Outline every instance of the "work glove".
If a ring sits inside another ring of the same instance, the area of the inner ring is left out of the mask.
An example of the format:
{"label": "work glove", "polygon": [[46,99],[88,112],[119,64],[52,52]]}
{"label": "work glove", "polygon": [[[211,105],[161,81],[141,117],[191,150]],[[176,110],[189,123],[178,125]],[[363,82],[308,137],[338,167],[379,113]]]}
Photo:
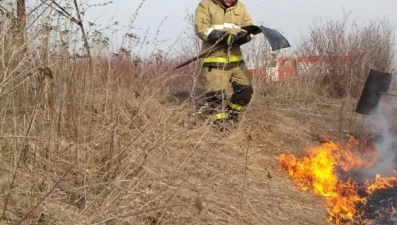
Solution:
{"label": "work glove", "polygon": [[232,34],[230,34],[224,31],[216,30],[214,30],[208,35],[207,40],[208,42],[215,43],[216,43],[218,40],[220,44],[224,44],[228,46],[232,46],[233,42],[236,40],[237,36]]}
{"label": "work glove", "polygon": [[234,46],[240,46],[246,43],[247,43],[252,40],[252,36],[247,32],[243,30],[238,33],[237,34],[235,39],[233,43],[231,44]]}
{"label": "work glove", "polygon": [[243,30],[236,34],[238,35],[229,34],[226,34],[226,36],[223,42],[225,44],[228,46],[240,46],[246,43],[247,43],[252,40],[252,36],[247,32]]}
{"label": "work glove", "polygon": [[252,37],[245,30],[241,31],[236,35],[228,33],[223,31],[217,30],[213,30],[208,36],[207,40],[210,42],[214,43],[222,39],[219,43],[224,44],[228,46],[239,46],[248,42],[252,40]]}
{"label": "work glove", "polygon": [[214,30],[208,35],[207,40],[208,42],[215,43],[221,39],[225,37],[226,33],[222,31],[218,30]]}

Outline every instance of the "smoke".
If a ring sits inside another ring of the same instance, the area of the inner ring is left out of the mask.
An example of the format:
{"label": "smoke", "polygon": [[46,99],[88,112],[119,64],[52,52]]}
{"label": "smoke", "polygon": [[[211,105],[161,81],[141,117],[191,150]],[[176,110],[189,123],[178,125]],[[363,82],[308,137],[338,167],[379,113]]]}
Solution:
{"label": "smoke", "polygon": [[[370,115],[368,121],[367,120],[369,127],[375,128],[378,136],[374,142],[374,146],[377,152],[377,160],[375,165],[369,169],[365,170],[363,175],[368,178],[373,177],[377,174],[384,176],[392,176],[397,170],[397,137],[395,124],[397,116],[397,97],[391,96],[382,96],[379,105],[379,110],[377,115]],[[396,83],[396,79],[395,78],[392,83]]]}
{"label": "smoke", "polygon": [[378,153],[377,157],[378,157],[376,162],[374,166],[364,171],[366,176],[374,178],[377,173],[383,176],[392,176],[394,172],[397,168],[396,159],[397,161],[397,152],[395,140],[395,137],[388,132],[384,131],[381,136],[374,145]]}

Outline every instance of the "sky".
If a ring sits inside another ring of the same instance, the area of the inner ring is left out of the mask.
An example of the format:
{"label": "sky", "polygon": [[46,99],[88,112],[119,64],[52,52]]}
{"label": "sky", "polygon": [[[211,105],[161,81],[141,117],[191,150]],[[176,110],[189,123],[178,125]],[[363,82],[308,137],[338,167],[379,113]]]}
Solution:
{"label": "sky", "polygon": [[[370,20],[385,19],[389,19],[392,25],[397,27],[397,0],[391,0],[285,0],[281,1],[271,0],[242,0],[256,24],[263,24],[268,27],[278,30],[288,39],[292,46],[297,45],[314,21],[334,19],[337,20],[342,18],[345,13],[350,13],[350,18],[362,24],[368,23]],[[154,40],[158,32],[158,40],[167,40],[161,44],[164,47],[172,45],[176,41],[180,41],[179,35],[187,29],[188,24],[184,19],[188,13],[192,14],[200,1],[198,0],[113,0],[113,3],[104,7],[96,7],[89,10],[85,17],[86,21],[94,20],[97,23],[110,23],[110,21],[117,21],[121,24],[130,24],[135,13],[140,4],[143,3],[134,22],[134,28],[132,31],[139,36],[147,36],[149,40]],[[107,1],[101,0],[84,0],[89,4],[95,4]]]}

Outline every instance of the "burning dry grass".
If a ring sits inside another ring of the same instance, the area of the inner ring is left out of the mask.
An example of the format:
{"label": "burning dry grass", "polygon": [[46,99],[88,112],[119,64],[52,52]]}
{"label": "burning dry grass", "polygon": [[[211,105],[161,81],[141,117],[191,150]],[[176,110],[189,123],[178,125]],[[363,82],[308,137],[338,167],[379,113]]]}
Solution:
{"label": "burning dry grass", "polygon": [[[378,150],[371,146],[364,146],[356,139],[351,137],[346,145],[341,145],[331,141],[325,143],[320,146],[309,149],[306,155],[301,158],[297,158],[294,154],[282,154],[278,157],[281,168],[287,172],[302,190],[309,191],[326,199],[327,210],[328,214],[328,220],[336,224],[343,224],[350,221],[354,224],[391,224],[396,220],[394,207],[395,201],[393,192],[395,191],[397,180],[396,176],[383,177],[379,174],[372,178],[367,178],[366,170],[375,166],[379,161],[379,152],[382,150]],[[388,149],[385,151],[392,151],[396,149]],[[379,195],[383,191],[384,193]]]}

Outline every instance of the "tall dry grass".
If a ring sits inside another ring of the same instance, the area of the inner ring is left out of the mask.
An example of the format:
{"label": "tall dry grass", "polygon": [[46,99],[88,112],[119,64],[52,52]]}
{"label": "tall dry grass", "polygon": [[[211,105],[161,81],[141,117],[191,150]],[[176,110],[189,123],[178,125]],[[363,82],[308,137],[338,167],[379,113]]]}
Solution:
{"label": "tall dry grass", "polygon": [[[340,101],[316,94],[312,88],[323,88],[307,78],[275,83],[268,83],[255,77],[255,97],[241,123],[231,134],[217,133],[196,112],[195,103],[200,97],[200,63],[196,62],[178,71],[169,70],[176,64],[192,56],[188,54],[176,57],[158,50],[146,58],[138,58],[131,49],[140,49],[146,37],[138,37],[131,32],[125,36],[125,46],[114,54],[105,51],[109,45],[101,34],[88,32],[93,52],[91,60],[73,53],[72,49],[80,40],[78,35],[65,29],[75,25],[62,23],[49,30],[47,24],[39,24],[29,33],[40,32],[30,36],[22,47],[27,46],[27,52],[13,42],[14,25],[7,20],[2,26],[0,37],[0,75],[0,202],[1,224],[224,224],[281,224],[294,220],[306,224],[318,220],[319,216],[324,216],[320,209],[313,210],[313,204],[320,206],[319,202],[313,198],[301,196],[298,204],[294,201],[298,193],[279,177],[273,157],[288,147],[303,145],[312,127],[343,130],[350,125],[328,127],[344,109]],[[251,55],[259,65],[266,50],[262,50]],[[194,53],[197,48],[187,45],[181,47],[181,52]],[[191,36],[193,46],[196,40]]]}
{"label": "tall dry grass", "polygon": [[[41,40],[32,35],[24,45],[28,47],[28,52],[24,52],[22,47],[13,42],[15,25],[8,22],[1,24],[1,49],[0,116],[1,120],[0,143],[1,172],[0,185],[1,224],[17,223],[44,224],[146,224],[161,220],[170,209],[184,207],[195,209],[194,202],[172,203],[174,192],[173,188],[178,186],[179,174],[186,169],[204,135],[210,131],[208,126],[197,124],[192,116],[191,93],[190,87],[195,77],[195,71],[186,68],[170,74],[170,68],[179,62],[167,55],[157,51],[145,59],[136,58],[125,47],[115,54],[100,55],[107,46],[100,34],[92,34],[93,57],[89,59],[72,53],[76,37],[65,29],[39,29],[35,31],[47,35]],[[128,35],[128,46],[139,47],[135,36]],[[171,160],[177,167],[162,167],[161,162]],[[183,149],[176,159],[171,159],[177,149]],[[61,41],[50,39],[61,35]],[[181,91],[187,91],[188,95],[180,95]],[[69,24],[57,28],[74,26]]]}

